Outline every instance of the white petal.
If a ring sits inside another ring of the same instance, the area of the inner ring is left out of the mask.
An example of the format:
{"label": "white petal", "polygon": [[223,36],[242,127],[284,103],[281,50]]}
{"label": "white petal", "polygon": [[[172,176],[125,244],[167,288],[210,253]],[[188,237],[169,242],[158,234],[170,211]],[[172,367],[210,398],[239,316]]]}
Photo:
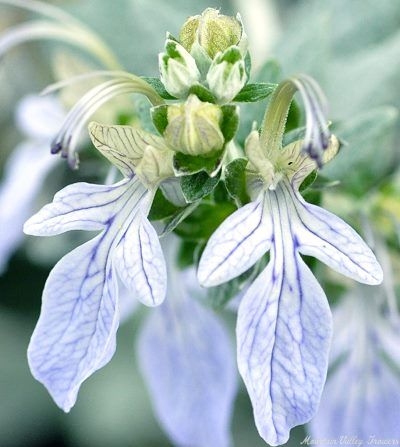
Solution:
{"label": "white petal", "polygon": [[239,275],[251,267],[262,255],[268,251],[271,245],[272,231],[271,219],[262,193],[257,200],[246,205],[235,212],[225,220],[209,239],[200,261],[198,271],[198,278],[201,285],[208,287],[218,285]]}
{"label": "white petal", "polygon": [[36,214],[27,221],[24,226],[24,233],[39,236],[50,236],[55,235],[72,230],[99,230],[108,225],[120,206],[120,200],[127,191],[130,185],[127,179],[126,179],[115,185],[99,185],[83,183],[77,183],[67,186],[56,194],[52,203],[46,205]]}
{"label": "white petal", "polygon": [[271,260],[269,264],[248,290],[239,307],[237,328],[238,356],[238,366],[247,388],[253,405],[256,424],[260,434],[269,445],[279,445],[288,441],[290,428],[308,421],[315,415],[326,376],[331,330],[331,316],[325,294],[308,268],[298,255],[292,258],[285,256],[282,266],[275,262],[275,255],[271,251]]}
{"label": "white petal", "polygon": [[41,187],[46,175],[59,159],[51,155],[46,143],[31,142],[23,144],[17,147],[7,162],[3,181],[0,187],[0,273],[7,262],[9,257],[21,241],[23,237],[23,224],[31,212],[32,204]]}
{"label": "white petal", "polygon": [[118,313],[116,307],[116,285],[110,265],[107,259],[110,247],[110,240],[106,232],[74,250],[61,259],[51,272],[44,289],[41,314],[30,343],[28,351],[29,364],[34,377],[44,384],[59,407],[68,412],[75,403],[79,387],[86,378],[109,361],[115,350],[115,335],[118,324]]}
{"label": "white petal", "polygon": [[60,103],[55,97],[47,96],[40,96],[30,95],[25,97],[19,102],[16,113],[16,117],[17,123],[21,130],[30,138],[48,140],[48,150],[50,153],[50,141],[56,134],[61,127],[66,114]]}
{"label": "white petal", "polygon": [[[154,310],[145,323],[139,341],[139,361],[143,375],[148,387],[157,417],[175,446],[183,446],[212,447],[210,446],[226,447],[230,446],[229,425],[237,382],[234,356],[228,334],[219,319],[211,312],[189,298],[182,300],[177,296],[169,295],[166,302],[159,308]],[[184,287],[182,279],[175,288]]]}
{"label": "white petal", "polygon": [[147,306],[157,306],[164,300],[166,293],[167,275],[164,257],[156,231],[141,211],[139,211],[122,237],[115,251],[114,260],[116,268],[125,286],[133,292],[134,296]]}
{"label": "white petal", "polygon": [[357,281],[368,284],[380,284],[384,275],[380,266],[371,250],[357,233],[345,222],[333,214],[317,206],[306,203],[299,194],[291,191],[299,221],[294,229],[299,251],[304,254],[314,256],[335,270]]}

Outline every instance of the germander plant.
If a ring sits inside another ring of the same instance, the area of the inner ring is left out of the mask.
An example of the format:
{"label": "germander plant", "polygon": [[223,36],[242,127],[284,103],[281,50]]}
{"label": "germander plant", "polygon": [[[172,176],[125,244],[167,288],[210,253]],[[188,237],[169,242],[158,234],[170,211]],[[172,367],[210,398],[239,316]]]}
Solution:
{"label": "germander plant", "polygon": [[[141,77],[119,70],[118,64],[103,46],[85,30],[86,40],[74,42],[79,23],[63,27],[64,38],[92,52],[112,70],[94,72],[92,76],[110,78],[91,89],[71,108],[51,145],[51,152],[67,159],[72,168],[78,168],[79,137],[86,124],[92,144],[120,173],[114,184],[75,183],[60,190],[52,200],[24,224],[25,234],[50,236],[73,230],[99,231],[98,235],[62,258],[51,271],[44,288],[41,313],[27,352],[32,374],[45,385],[58,406],[68,413],[75,403],[80,386],[92,373],[106,364],[114,354],[119,320],[119,298],[121,286],[145,306],[158,307],[167,299],[172,301],[148,319],[140,345],[142,365],[159,418],[170,436],[178,445],[229,445],[229,415],[236,386],[228,338],[221,322],[195,300],[210,291],[208,300],[223,305],[235,297],[239,302],[236,333],[238,367],[252,402],[256,426],[263,439],[273,446],[287,442],[291,427],[311,421],[317,410],[327,373],[332,324],[328,300],[303,255],[314,256],[338,272],[365,284],[376,285],[382,281],[383,273],[372,251],[355,231],[340,218],[304,198],[317,177],[320,169],[337,155],[341,142],[330,131],[325,97],[315,80],[301,73],[277,83],[251,83],[251,61],[241,17],[227,17],[210,8],[186,21],[177,37],[167,34],[164,51],[159,55],[160,78]],[[112,98],[134,94],[144,95],[150,104],[146,113],[138,114],[134,106],[123,124],[87,123],[92,115]],[[247,130],[245,142],[238,138],[242,103],[255,103],[268,99],[264,119]],[[183,279],[196,269],[198,285]],[[183,330],[180,336],[173,325],[180,319]],[[41,28],[45,38],[54,28]],[[54,11],[36,3],[43,13]],[[191,421],[195,411],[198,424]],[[82,76],[70,82],[82,82]],[[300,103],[293,99],[298,92]]]}

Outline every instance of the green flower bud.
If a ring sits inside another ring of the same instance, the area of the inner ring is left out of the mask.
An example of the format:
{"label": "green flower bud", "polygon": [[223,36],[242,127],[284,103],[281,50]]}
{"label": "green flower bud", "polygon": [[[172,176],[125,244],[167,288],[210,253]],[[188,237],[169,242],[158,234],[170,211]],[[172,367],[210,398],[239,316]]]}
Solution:
{"label": "green flower bud", "polygon": [[196,47],[199,45],[212,60],[218,52],[223,52],[232,45],[238,45],[240,48],[245,42],[245,36],[239,14],[236,18],[223,15],[220,15],[218,10],[211,8],[207,8],[202,14],[190,17],[183,26],[180,33],[180,41],[187,50],[192,53],[196,51]]}
{"label": "green flower bud", "polygon": [[247,80],[244,60],[240,51],[237,46],[230,47],[222,53],[218,53],[212,63],[207,75],[207,81],[210,89],[219,103],[226,103],[231,101],[239,92],[244,86]]}
{"label": "green flower bud", "polygon": [[161,80],[163,83],[167,91],[172,95],[179,98],[186,97],[191,86],[197,83],[200,78],[200,73],[193,57],[186,51],[184,47],[167,35],[167,38],[165,46],[165,52],[159,54],[159,67]]}
{"label": "green flower bud", "polygon": [[191,155],[205,155],[223,148],[224,142],[224,137],[221,131],[220,126],[223,115],[221,109],[217,105],[201,101],[194,95],[190,95],[186,103],[180,104],[175,104],[168,107],[167,115],[168,123],[165,129],[164,134],[165,141],[168,146],[178,152]]}

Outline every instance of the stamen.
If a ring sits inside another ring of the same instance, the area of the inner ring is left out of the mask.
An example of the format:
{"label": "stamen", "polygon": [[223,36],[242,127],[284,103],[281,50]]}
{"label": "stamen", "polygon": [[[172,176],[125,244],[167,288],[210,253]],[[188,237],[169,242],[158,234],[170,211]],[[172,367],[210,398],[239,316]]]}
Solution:
{"label": "stamen", "polygon": [[87,51],[105,66],[111,69],[120,69],[121,67],[112,52],[100,38],[82,23],[58,8],[35,0],[0,0],[0,4],[6,4],[11,6],[23,8],[42,15],[46,17],[46,20],[34,20],[24,24],[14,26],[4,32],[0,38],[0,55],[2,55],[11,48],[24,42],[40,39],[56,39],[78,47]]}
{"label": "stamen", "polygon": [[107,81],[89,90],[75,105],[68,114],[60,130],[54,139],[51,145],[51,153],[57,153],[61,152],[61,156],[68,159],[69,163],[75,168],[77,167],[77,159],[75,153],[79,137],[81,132],[88,120],[100,107],[111,99],[119,95],[134,93],[141,93],[146,95],[152,104],[157,105],[164,103],[162,99],[144,80],[128,73],[123,75],[119,74],[118,78]]}

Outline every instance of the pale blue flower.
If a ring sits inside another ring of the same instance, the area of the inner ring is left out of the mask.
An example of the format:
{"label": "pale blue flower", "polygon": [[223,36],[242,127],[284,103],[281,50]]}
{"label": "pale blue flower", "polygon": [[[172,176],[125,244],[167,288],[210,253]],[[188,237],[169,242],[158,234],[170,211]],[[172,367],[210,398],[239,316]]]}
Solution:
{"label": "pale blue flower", "polygon": [[59,261],[51,272],[44,288],[41,314],[30,343],[28,351],[29,365],[34,376],[46,386],[56,403],[67,413],[74,404],[81,383],[95,371],[105,365],[111,358],[115,349],[115,337],[119,322],[117,273],[127,288],[132,291],[132,295],[148,306],[156,306],[164,300],[166,289],[166,267],[158,237],[147,217],[154,193],[143,185],[132,171],[130,176],[111,186],[79,183],[68,186],[56,194],[52,203],[46,206],[26,222],[24,230],[27,234],[46,236],[56,235],[70,230],[103,230],[96,237],[66,255]]}
{"label": "pale blue flower", "polygon": [[145,322],[140,335],[138,349],[140,367],[149,390],[155,413],[160,423],[175,446],[208,447],[212,446],[225,447],[231,446],[229,425],[237,386],[236,367],[233,350],[227,332],[219,318],[210,310],[203,307],[197,300],[205,295],[198,285],[193,270],[178,272],[172,263],[168,261],[168,298],[159,308],[153,310]]}
{"label": "pale blue flower", "polygon": [[32,211],[34,200],[41,189],[47,174],[57,162],[57,158],[52,156],[49,149],[51,141],[61,125],[65,115],[64,111],[59,102],[54,97],[39,97],[31,95],[24,98],[17,107],[16,118],[17,125],[26,136],[26,140],[17,146],[7,161],[3,178],[0,188],[0,272],[5,269],[9,258],[22,241],[23,237],[22,227],[24,222]]}
{"label": "pale blue flower", "polygon": [[323,393],[319,410],[309,427],[310,433],[314,439],[338,438],[342,436],[355,436],[367,442],[374,439],[379,440],[400,439],[400,320],[383,315],[379,307],[382,296],[379,290],[360,286],[343,298],[334,312],[335,334],[330,361],[332,370]]}
{"label": "pale blue flower", "polygon": [[[261,436],[272,446],[287,442],[291,427],[308,422],[316,412],[325,380],[328,362],[328,354],[332,331],[331,315],[325,293],[299,254],[315,256],[335,270],[349,277],[368,284],[376,284],[382,281],[382,271],[373,254],[355,231],[339,218],[324,209],[305,202],[298,191],[299,185],[310,169],[305,158],[297,166],[297,174],[283,176],[279,182],[268,189],[263,189],[256,199],[229,216],[210,238],[200,261],[198,275],[200,283],[205,286],[214,286],[237,276],[255,264],[269,250],[270,260],[267,266],[248,289],[239,306],[237,328],[237,350],[239,370],[244,380],[253,405],[256,424]],[[299,146],[302,141],[281,150],[284,157],[292,151],[298,155],[294,159],[299,162]]]}

